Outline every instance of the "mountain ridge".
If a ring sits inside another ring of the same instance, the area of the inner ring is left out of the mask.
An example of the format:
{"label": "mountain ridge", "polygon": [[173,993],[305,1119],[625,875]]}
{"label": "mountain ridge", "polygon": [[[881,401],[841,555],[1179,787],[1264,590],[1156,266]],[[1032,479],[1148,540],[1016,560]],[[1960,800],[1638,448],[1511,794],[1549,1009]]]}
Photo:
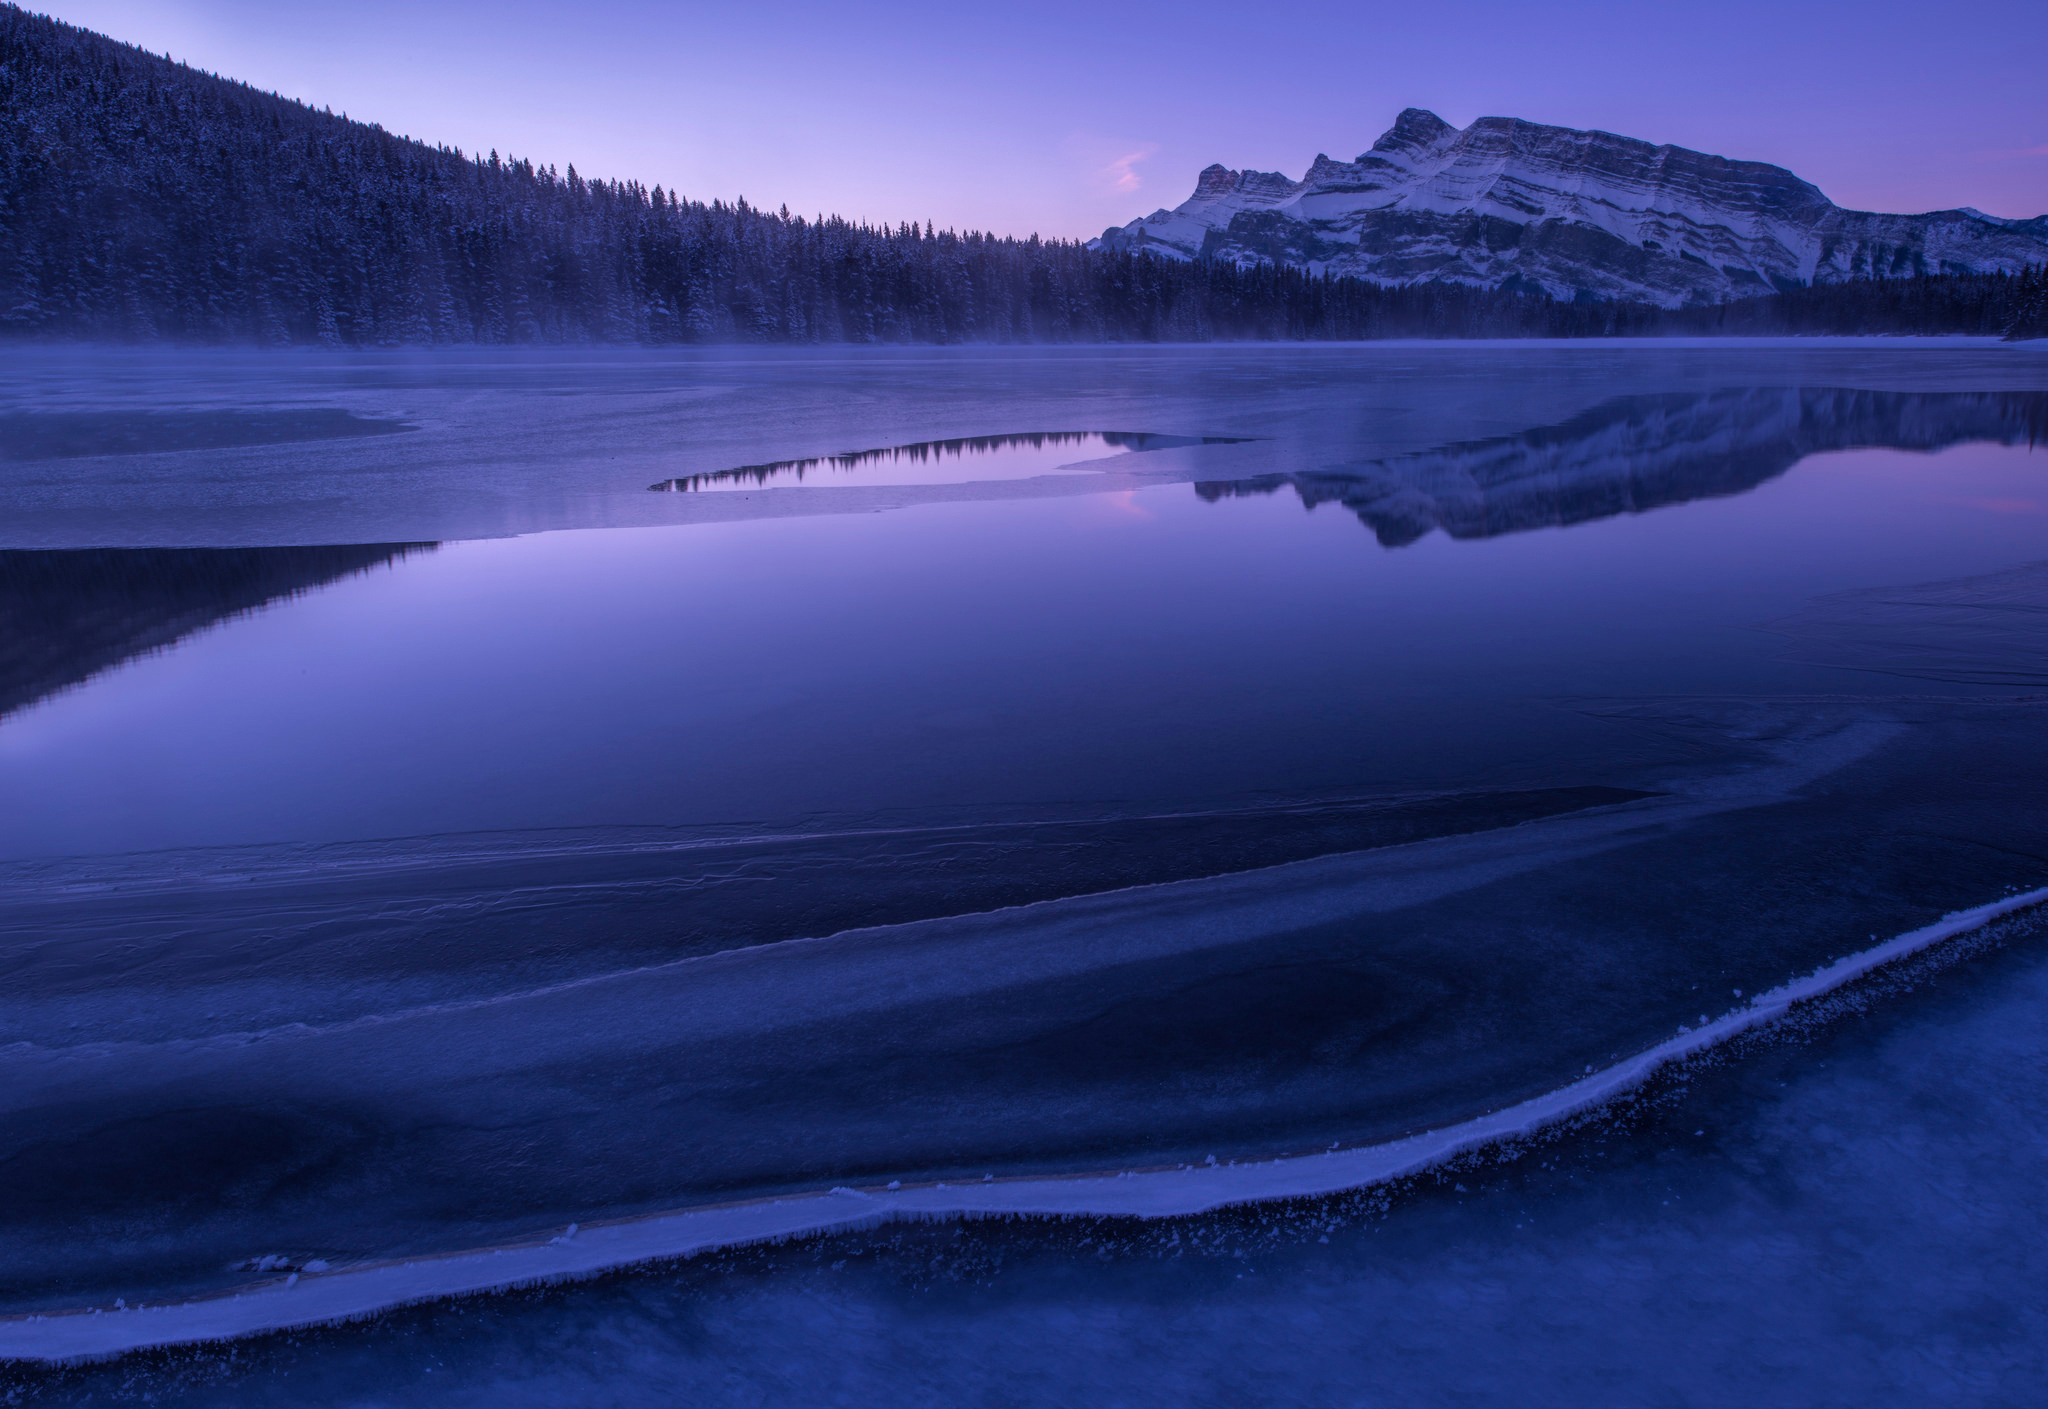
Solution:
{"label": "mountain ridge", "polygon": [[[1842,285],[1678,311],[1624,298],[1559,301],[1534,284],[1328,277],[1287,261],[1184,256],[902,223],[892,228],[717,200],[681,200],[677,192],[421,142],[213,75],[0,0],[0,343],[50,340],[346,346],[506,344],[1201,342],[1231,340],[1916,333],[2048,337],[2048,254],[2030,277],[1990,274]],[[1231,192],[1262,182],[1220,169]],[[1271,173],[1283,198],[1295,183]]]}
{"label": "mountain ridge", "polygon": [[2017,272],[2048,259],[2048,215],[2017,221],[1966,208],[1902,215],[1847,210],[1787,169],[1599,131],[1555,127],[1514,118],[1482,117],[1460,130],[1426,109],[1410,108],[1365,152],[1349,163],[1319,153],[1299,182],[1278,172],[1236,171],[1218,164],[1203,169],[1187,202],[1106,230],[1093,247],[1247,265],[1269,263],[1393,284],[1448,282],[1569,299],[1630,299],[1677,308],[1854,279]]}

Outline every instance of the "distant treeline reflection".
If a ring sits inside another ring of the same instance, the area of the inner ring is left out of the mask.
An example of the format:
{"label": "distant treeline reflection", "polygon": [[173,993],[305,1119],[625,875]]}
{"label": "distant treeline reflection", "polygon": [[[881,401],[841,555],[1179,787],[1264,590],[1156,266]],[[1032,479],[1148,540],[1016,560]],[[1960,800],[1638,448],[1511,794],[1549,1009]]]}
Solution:
{"label": "distant treeline reflection", "polygon": [[184,637],[340,580],[434,549],[432,542],[298,547],[0,550],[0,717],[135,658],[166,649]]}
{"label": "distant treeline reflection", "polygon": [[777,461],[669,479],[648,487],[658,492],[689,492],[720,485],[750,482],[763,485],[774,479],[803,480],[810,472],[827,468],[848,471],[878,463],[927,463],[949,457],[984,455],[1015,448],[1039,449],[1090,445],[1130,451],[1142,451],[1183,445],[1237,443],[1238,437],[1188,437],[1134,432],[1034,432],[929,441],[835,455]]}
{"label": "distant treeline reflection", "polygon": [[793,342],[797,343],[1193,341],[1747,333],[1960,333],[2048,336],[2048,275],[1941,276],[1843,284],[1677,313],[1637,304],[1578,302],[1435,282],[1394,288],[1267,265],[1248,268],[1091,249],[1078,242],[884,225],[682,200],[675,192],[424,144],[210,75],[10,5],[0,5],[0,330],[44,337],[328,344]]}

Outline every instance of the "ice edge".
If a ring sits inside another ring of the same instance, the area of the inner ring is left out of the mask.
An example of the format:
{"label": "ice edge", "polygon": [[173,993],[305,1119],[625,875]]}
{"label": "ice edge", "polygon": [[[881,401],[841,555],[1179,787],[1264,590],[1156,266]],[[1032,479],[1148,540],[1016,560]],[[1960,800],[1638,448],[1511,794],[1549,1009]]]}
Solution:
{"label": "ice edge", "polygon": [[1641,1086],[1657,1069],[1780,1018],[1795,1004],[1823,995],[1893,961],[2048,899],[2047,886],[1953,914],[1755,997],[1745,1006],[1542,1096],[1446,1128],[1375,1145],[1250,1163],[874,1189],[835,1188],[827,1192],[708,1206],[568,1229],[544,1241],[311,1272],[208,1297],[110,1310],[98,1307],[0,1318],[0,1360],[58,1362],[94,1360],[142,1350],[362,1319],[409,1304],[587,1277],[630,1266],[751,1244],[869,1228],[897,1219],[941,1220],[994,1216],[1163,1218],[1196,1215],[1231,1205],[1342,1193],[1401,1178],[1491,1144],[1527,1136]]}

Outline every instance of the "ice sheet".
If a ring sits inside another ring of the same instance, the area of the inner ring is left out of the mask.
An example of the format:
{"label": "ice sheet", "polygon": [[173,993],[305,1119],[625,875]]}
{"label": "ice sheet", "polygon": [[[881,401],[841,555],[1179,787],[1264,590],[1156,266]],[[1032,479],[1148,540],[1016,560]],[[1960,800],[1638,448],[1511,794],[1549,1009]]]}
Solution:
{"label": "ice sheet", "polygon": [[1527,1138],[1638,1087],[1662,1067],[1726,1042],[1887,965],[2000,918],[2048,902],[2046,887],[1963,911],[1830,964],[1584,1078],[1502,1110],[1405,1139],[1300,1157],[1040,1179],[870,1187],[704,1208],[587,1227],[573,1224],[540,1242],[345,1269],[309,1268],[220,1296],[0,1318],[0,1358],[69,1360],[363,1317],[413,1302],[581,1277],[639,1263],[906,1220],[940,1221],[984,1216],[1182,1218],[1244,1203],[1317,1197],[1393,1181],[1489,1146]]}

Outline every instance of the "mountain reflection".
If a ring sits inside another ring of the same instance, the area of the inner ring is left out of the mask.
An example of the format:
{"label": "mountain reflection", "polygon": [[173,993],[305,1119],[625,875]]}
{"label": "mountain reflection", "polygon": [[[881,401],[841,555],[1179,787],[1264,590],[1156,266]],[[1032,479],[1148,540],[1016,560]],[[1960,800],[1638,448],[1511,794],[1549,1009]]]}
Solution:
{"label": "mountain reflection", "polygon": [[160,650],[204,628],[437,546],[427,543],[298,547],[167,549],[0,550],[0,717],[136,657]]}
{"label": "mountain reflection", "polygon": [[749,483],[766,486],[771,480],[799,482],[819,471],[848,472],[874,465],[922,465],[950,458],[978,458],[1008,451],[1071,448],[1079,452],[1138,452],[1174,447],[1236,442],[1237,438],[1178,436],[1152,433],[1083,431],[1079,432],[1039,432],[937,440],[828,456],[770,462],[670,479],[648,486],[657,492],[690,492]]}
{"label": "mountain reflection", "polygon": [[1734,389],[1710,393],[1633,396],[1611,400],[1557,425],[1368,462],[1194,486],[1206,501],[1294,488],[1308,507],[1334,501],[1355,512],[1386,547],[1405,546],[1440,528],[1453,538],[1468,539],[1573,524],[1695,500],[1748,493],[1816,452],[1856,448],[1936,450],[1964,442],[2048,442],[2048,393],[1906,393],[1829,389]]}

